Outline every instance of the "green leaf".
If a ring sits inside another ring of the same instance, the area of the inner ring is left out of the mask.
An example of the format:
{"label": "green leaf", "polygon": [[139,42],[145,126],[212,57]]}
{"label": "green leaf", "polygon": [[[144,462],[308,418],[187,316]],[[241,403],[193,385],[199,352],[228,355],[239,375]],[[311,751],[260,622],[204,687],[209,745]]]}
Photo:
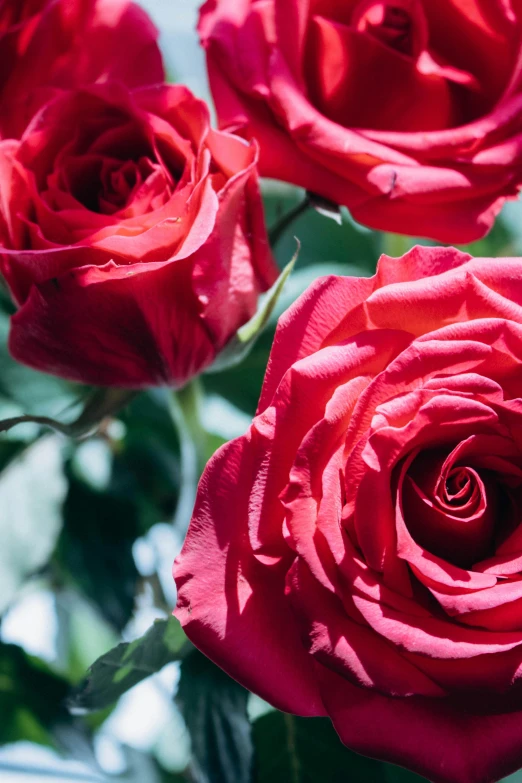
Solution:
{"label": "green leaf", "polygon": [[300,718],[274,710],[253,722],[253,733],[256,755],[256,783],[316,783],[321,780],[330,783],[398,783],[420,783],[424,779],[397,767],[367,758],[347,749],[341,742],[330,721],[325,718]]}
{"label": "green leaf", "polygon": [[0,550],[0,614],[5,610],[25,580],[48,562],[55,547],[62,525],[61,507],[67,489],[62,464],[61,445],[56,436],[49,436],[37,442],[12,461],[0,475],[0,539],[2,543]]}
{"label": "green leaf", "polygon": [[276,281],[266,294],[262,296],[259,308],[253,318],[240,328],[237,333],[238,340],[244,345],[251,344],[256,338],[264,327],[268,322],[285,284],[291,273],[295,265],[299,251],[299,245],[291,260],[285,267]]}
{"label": "green leaf", "polygon": [[17,645],[0,643],[0,744],[15,742],[22,739],[44,744],[52,744],[50,731],[54,723],[66,715],[63,705],[63,701],[67,694],[68,684],[61,678],[56,675],[42,662],[28,655]]}
{"label": "green leaf", "polygon": [[[56,644],[57,660],[61,670],[66,671],[70,683],[79,683],[83,678],[91,663],[116,645],[120,637],[101,615],[94,603],[85,597],[78,590],[61,587],[55,594],[56,619],[57,623]],[[98,712],[87,716],[85,723],[92,727],[99,726],[104,713]]]}
{"label": "green leaf", "polygon": [[70,474],[68,491],[63,510],[64,527],[57,548],[57,559],[73,581],[90,600],[94,601],[101,613],[120,633],[131,618],[139,575],[136,568],[132,552],[134,541],[141,533],[137,505],[129,498],[95,490]]}
{"label": "green leaf", "polygon": [[274,284],[260,299],[260,303],[257,311],[253,317],[237,331],[236,335],[232,338],[210,367],[205,372],[210,373],[221,371],[239,363],[247,356],[255,342],[267,324],[281,294],[285,284],[295,265],[299,251],[299,245],[291,260],[285,267]]}
{"label": "green leaf", "polygon": [[72,693],[68,702],[69,709],[75,713],[102,709],[114,703],[122,694],[147,677],[157,672],[169,663],[181,659],[190,650],[190,645],[179,623],[173,616],[165,620],[157,620],[142,637],[130,643],[122,643],[95,661],[89,670],[86,677]]}
{"label": "green leaf", "polygon": [[253,749],[250,724],[247,715],[248,692],[195,649],[181,664],[181,675],[177,699],[190,734],[195,765],[200,783],[250,783],[252,775]]}
{"label": "green leaf", "polygon": [[170,390],[155,389],[141,394],[130,404],[121,417],[125,427],[125,433],[113,455],[112,473],[109,488],[112,494],[129,499],[135,506],[139,514],[141,533],[145,533],[154,524],[170,519],[174,512],[180,487],[180,448],[179,435],[172,423],[167,404]]}

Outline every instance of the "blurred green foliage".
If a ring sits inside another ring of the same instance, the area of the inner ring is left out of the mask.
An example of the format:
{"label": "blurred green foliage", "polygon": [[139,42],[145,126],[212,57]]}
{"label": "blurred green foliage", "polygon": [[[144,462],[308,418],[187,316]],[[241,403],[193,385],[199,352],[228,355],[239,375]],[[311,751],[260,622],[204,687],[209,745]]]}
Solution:
{"label": "blurred green foliage", "polygon": [[52,727],[66,717],[64,701],[68,691],[68,684],[41,661],[26,655],[20,647],[9,644],[0,643],[0,713],[2,717],[0,725],[0,744],[10,743],[22,738],[44,744],[52,744]]}
{"label": "blurred green foliage", "polygon": [[[166,389],[142,393],[103,423],[95,435],[73,442],[33,422],[21,425],[0,436],[0,776],[39,768],[38,744],[58,752],[44,779],[120,780],[150,783],[185,780],[200,783],[339,783],[343,782],[413,783],[422,779],[398,768],[363,758],[343,748],[328,720],[294,718],[272,710],[250,722],[249,695],[196,651],[189,653],[182,630],[168,617],[176,598],[169,568],[182,543],[199,474],[205,461],[224,441],[241,433],[255,411],[278,316],[319,276],[326,274],[372,275],[380,253],[401,254],[416,240],[372,232],[355,224],[343,209],[341,225],[313,210],[306,210],[280,234],[275,251],[281,270],[291,259],[300,240],[299,260],[262,334],[241,364],[204,376],[172,402]],[[0,300],[0,419],[30,413],[72,421],[80,412],[87,390],[18,365],[9,356],[6,346],[11,305],[2,293]],[[487,238],[466,249],[477,255],[522,254],[522,206],[512,202]],[[304,198],[301,190],[265,183],[267,225],[272,228]],[[68,777],[64,766],[72,758],[83,765]],[[23,746],[23,762],[13,761],[12,750]],[[40,618],[32,600],[49,614]],[[147,693],[148,703],[139,701],[137,693]]]}

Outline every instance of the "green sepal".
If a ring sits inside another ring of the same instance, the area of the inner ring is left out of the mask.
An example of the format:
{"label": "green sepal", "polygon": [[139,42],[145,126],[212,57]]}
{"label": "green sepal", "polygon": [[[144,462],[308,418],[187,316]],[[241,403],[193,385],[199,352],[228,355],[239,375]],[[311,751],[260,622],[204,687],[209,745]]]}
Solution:
{"label": "green sepal", "polygon": [[297,239],[298,246],[292,259],[285,267],[271,288],[261,297],[257,311],[251,319],[240,328],[210,366],[206,369],[206,373],[220,372],[238,364],[247,356],[257,339],[267,324],[288,279],[295,265],[299,251],[300,243]]}
{"label": "green sepal", "polygon": [[342,216],[340,206],[334,202],[317,194],[307,191],[307,198],[310,206],[323,216],[333,220],[339,225],[342,225]]}

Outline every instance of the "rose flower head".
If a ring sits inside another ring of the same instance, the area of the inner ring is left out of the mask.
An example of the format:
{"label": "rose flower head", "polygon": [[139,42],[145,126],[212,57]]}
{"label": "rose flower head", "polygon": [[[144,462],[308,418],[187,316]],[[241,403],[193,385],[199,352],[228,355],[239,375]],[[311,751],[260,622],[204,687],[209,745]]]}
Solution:
{"label": "rose flower head", "polygon": [[174,569],[179,594],[176,614],[191,640],[230,675],[281,710],[305,716],[329,715],[344,744],[356,751],[404,766],[438,783],[492,783],[522,765],[522,293],[521,259],[475,259],[454,249],[417,247],[400,259],[381,258],[374,278],[325,277],[316,281],[279,320],[256,417],[245,435],[221,447],[204,471],[188,535]]}
{"label": "rose flower head", "polygon": [[255,313],[259,296],[278,276],[268,245],[256,172],[257,146],[231,134],[211,130],[207,106],[182,86],[158,86],[129,91],[118,83],[109,83],[62,93],[36,115],[20,141],[4,141],[0,146],[0,267],[19,311],[12,318],[9,346],[13,357],[35,368],[85,383],[136,388],[159,384],[179,386],[210,364],[242,325]]}
{"label": "rose flower head", "polygon": [[112,79],[121,81],[130,87],[135,87],[163,82],[164,76],[162,58],[157,43],[158,32],[143,9],[128,0],[0,0],[0,138],[20,137],[34,113],[59,90]]}
{"label": "rose flower head", "polygon": [[520,70],[521,4],[512,1],[426,0],[207,0],[201,11],[199,32],[206,50],[210,82],[222,127],[237,128],[259,140],[261,174],[294,183],[348,207],[356,220],[373,228],[463,244],[485,235],[506,198],[515,196],[522,183],[522,79]]}

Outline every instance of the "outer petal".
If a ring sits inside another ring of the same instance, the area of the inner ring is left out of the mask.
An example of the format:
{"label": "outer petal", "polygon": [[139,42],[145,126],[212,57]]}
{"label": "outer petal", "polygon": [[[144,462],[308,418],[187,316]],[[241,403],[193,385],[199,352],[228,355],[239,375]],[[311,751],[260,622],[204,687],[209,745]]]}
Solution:
{"label": "outer petal", "polygon": [[145,12],[135,4],[126,0],[60,0],[49,3],[34,29],[31,39],[22,56],[10,63],[10,76],[0,96],[1,113],[0,130],[3,137],[19,137],[36,111],[50,98],[55,90],[110,80],[121,81],[131,87],[162,82],[164,78],[163,64],[157,42],[158,32]]}
{"label": "outer petal", "polygon": [[111,262],[103,267],[84,267],[33,288],[24,305],[12,318],[9,348],[14,358],[30,366],[74,380],[99,385],[111,385],[134,388],[163,384],[181,385],[215,358],[216,349],[198,315],[198,305],[190,284],[190,263],[185,260],[164,264],[139,264],[132,267],[118,267]]}
{"label": "outer petal", "polygon": [[[444,306],[453,314],[462,303],[458,287],[449,277],[444,277],[442,273],[460,269],[470,260],[470,256],[452,248],[433,248],[416,247],[397,260],[383,255],[379,261],[376,275],[372,278],[332,277],[321,278],[311,285],[280,319],[274,340],[258,408],[259,413],[268,405],[284,373],[296,361],[317,351],[324,345],[342,341],[373,326],[395,329],[403,322],[406,334],[411,330],[412,323],[410,302],[413,281],[425,281],[415,286],[423,293],[415,295],[420,302],[427,296],[440,303],[441,293],[433,294],[434,281],[430,278],[440,277],[439,285],[444,294]],[[366,303],[367,299],[380,303],[369,312]],[[484,270],[495,266],[496,262],[482,261]],[[392,283],[403,284],[403,289],[388,288]],[[497,274],[500,279],[502,271],[497,263]],[[394,307],[393,318],[387,316]],[[437,314],[429,307],[428,314]],[[402,317],[395,317],[400,309]],[[419,306],[419,311],[423,313],[425,309]],[[507,278],[512,279],[510,269]],[[454,302],[458,297],[460,305]],[[408,308],[403,307],[408,300]]]}
{"label": "outer petal", "polygon": [[522,712],[486,715],[467,710],[461,698],[456,702],[419,697],[393,698],[356,687],[340,676],[318,664],[317,668],[324,703],[343,742],[352,749],[363,754],[404,766],[426,776],[434,783],[492,783],[509,774],[522,765],[522,747],[520,740],[522,729]]}
{"label": "outer petal", "polygon": [[477,240],[489,233],[507,197],[515,199],[519,186],[509,183],[496,194],[474,198],[472,188],[469,189],[468,198],[459,202],[449,201],[444,204],[427,204],[404,199],[391,200],[387,195],[379,196],[353,207],[352,212],[354,218],[363,224],[375,229],[431,238],[442,242],[466,244]]}
{"label": "outer petal", "polygon": [[[448,242],[469,242],[482,236],[487,232],[506,197],[516,195],[520,180],[519,169],[521,157],[517,146],[494,167],[483,164],[465,152],[453,152],[454,159],[429,155],[429,163],[417,159],[414,151],[400,145],[386,146],[386,140],[374,144],[377,134],[344,127],[328,119],[313,107],[289,73],[286,65],[276,53],[272,64],[273,70],[269,100],[273,123],[283,128],[304,155],[322,166],[325,173],[334,172],[345,180],[340,202],[346,205],[357,219],[376,228],[430,237]],[[296,166],[288,180],[335,200],[339,198],[338,187],[327,178],[303,181],[307,170]],[[260,163],[261,173],[268,176],[283,176],[265,168],[264,145],[260,138],[262,151]],[[424,134],[405,134],[416,139]]]}
{"label": "outer petal", "polygon": [[358,203],[366,200],[367,196],[363,188],[353,184],[333,169],[326,168],[323,162],[312,158],[306,149],[301,149],[286,130],[274,122],[273,113],[264,103],[237,91],[225,72],[219,67],[219,57],[215,54],[215,50],[212,46],[207,49],[207,59],[210,83],[217,109],[221,127],[234,132],[240,132],[247,137],[257,139],[260,145],[260,160],[259,167],[265,177],[286,181],[319,192],[328,192],[330,198],[338,203]]}
{"label": "outer petal", "polygon": [[287,369],[298,360],[313,353],[319,349],[339,322],[353,309],[367,298],[374,288],[373,279],[329,276],[316,280],[279,320],[258,407],[258,413],[264,410],[271,400],[280,381]]}
{"label": "outer petal", "polygon": [[[211,238],[194,255],[193,284],[203,311],[205,322],[217,343],[223,345],[237,330],[238,326],[254,315],[259,294],[275,282],[278,271],[270,251],[263,220],[262,205],[255,167],[258,149],[254,146],[247,150],[249,154],[245,162],[245,167],[232,177],[219,194],[219,205]],[[225,146],[227,141],[241,150],[242,142],[236,137],[222,135],[214,139],[214,147]]]}
{"label": "outer petal", "polygon": [[253,556],[248,537],[248,505],[254,467],[251,441],[249,434],[222,447],[210,461],[201,480],[193,518],[181,554],[174,565],[174,574],[179,592],[176,614],[190,639],[206,654],[244,685],[281,709],[305,716],[325,715],[316,684],[311,661],[302,644],[298,627],[284,596],[284,579],[288,562],[272,566],[261,565]]}

